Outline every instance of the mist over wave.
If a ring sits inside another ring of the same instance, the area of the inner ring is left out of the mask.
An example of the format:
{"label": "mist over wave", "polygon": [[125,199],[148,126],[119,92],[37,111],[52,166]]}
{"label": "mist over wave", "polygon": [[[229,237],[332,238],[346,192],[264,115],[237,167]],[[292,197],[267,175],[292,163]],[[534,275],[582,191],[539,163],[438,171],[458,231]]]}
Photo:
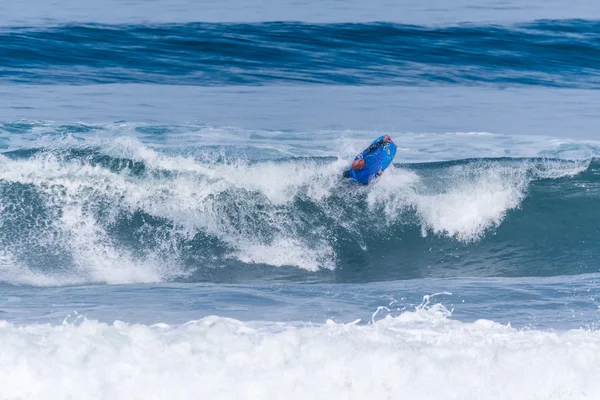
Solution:
{"label": "mist over wave", "polygon": [[[178,155],[158,151],[131,138],[119,138],[95,146],[84,142],[17,150],[0,155],[0,245],[0,280],[12,284],[57,285],[95,282],[122,283],[178,280],[228,282],[276,281],[371,281],[433,276],[526,276],[568,274],[595,270],[589,261],[596,253],[594,238],[589,236],[600,216],[593,205],[598,194],[597,162],[550,159],[479,159],[417,164],[395,164],[373,186],[360,187],[343,180],[340,175],[351,159],[344,157],[286,157],[275,160],[250,160],[209,148],[194,155]],[[568,237],[561,233],[566,229],[573,231]]]}

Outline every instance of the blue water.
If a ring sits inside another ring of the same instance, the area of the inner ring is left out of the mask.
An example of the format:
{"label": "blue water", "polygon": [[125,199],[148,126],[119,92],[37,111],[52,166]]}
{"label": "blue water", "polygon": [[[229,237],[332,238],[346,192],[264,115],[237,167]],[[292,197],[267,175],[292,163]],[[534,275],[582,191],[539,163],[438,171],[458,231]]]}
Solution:
{"label": "blue water", "polygon": [[[86,1],[74,3],[59,1],[0,5],[0,399],[207,398],[594,398],[598,396],[600,295],[597,282],[600,276],[600,141],[598,135],[600,27],[598,7],[583,0],[560,5],[538,1],[428,2],[285,2]],[[342,174],[359,151],[386,132],[399,147],[393,164],[372,184],[362,188],[344,181]]]}
{"label": "blue water", "polygon": [[384,23],[358,23],[314,24],[295,22],[269,22],[249,24],[205,23],[132,25],[68,24],[58,26],[5,28],[0,34],[0,50],[5,56],[4,67],[0,79],[4,82],[47,84],[144,83],[211,86],[234,85],[318,84],[343,85],[407,85],[414,86],[455,84],[536,85],[577,88],[599,88],[599,71],[596,61],[600,55],[600,22],[585,20],[550,20],[502,26],[481,24],[469,24],[438,27]]}

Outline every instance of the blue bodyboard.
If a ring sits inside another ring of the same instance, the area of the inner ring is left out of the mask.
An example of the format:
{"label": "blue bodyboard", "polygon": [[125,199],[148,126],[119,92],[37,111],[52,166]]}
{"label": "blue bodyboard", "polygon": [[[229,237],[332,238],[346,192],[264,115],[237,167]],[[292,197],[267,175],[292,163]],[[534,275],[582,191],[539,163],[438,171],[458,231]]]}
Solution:
{"label": "blue bodyboard", "polygon": [[363,169],[358,171],[351,169],[347,172],[347,176],[351,179],[365,185],[375,178],[380,170],[383,172],[391,163],[396,153],[397,147],[393,142],[385,142],[374,149],[368,152],[369,148],[383,139],[383,135],[372,142],[372,144],[367,149],[356,156],[354,160],[361,158],[363,158],[365,164]]}

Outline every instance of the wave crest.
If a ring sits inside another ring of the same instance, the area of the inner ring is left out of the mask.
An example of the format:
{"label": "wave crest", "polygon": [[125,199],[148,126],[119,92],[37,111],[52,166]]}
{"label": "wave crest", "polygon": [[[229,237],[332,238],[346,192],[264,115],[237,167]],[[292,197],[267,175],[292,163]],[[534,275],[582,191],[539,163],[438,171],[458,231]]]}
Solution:
{"label": "wave crest", "polygon": [[[0,158],[0,200],[1,208],[0,243],[23,270],[23,275],[40,274],[55,277],[68,275],[67,281],[100,282],[144,282],[177,279],[214,279],[214,271],[228,267],[240,269],[250,264],[278,267],[296,267],[306,271],[330,270],[339,275],[344,267],[350,272],[358,265],[375,265],[379,257],[406,257],[407,246],[429,247],[445,253],[449,246],[468,251],[470,243],[484,242],[504,223],[508,214],[520,208],[534,186],[563,185],[563,180],[588,170],[589,162],[527,159],[490,159],[392,166],[375,184],[365,187],[357,186],[343,180],[340,175],[348,160],[328,158],[299,158],[277,161],[251,162],[240,159],[209,162],[209,158],[162,154],[131,139],[100,148],[72,147],[9,153]],[[0,279],[13,283],[20,282],[13,269],[7,269]]]}

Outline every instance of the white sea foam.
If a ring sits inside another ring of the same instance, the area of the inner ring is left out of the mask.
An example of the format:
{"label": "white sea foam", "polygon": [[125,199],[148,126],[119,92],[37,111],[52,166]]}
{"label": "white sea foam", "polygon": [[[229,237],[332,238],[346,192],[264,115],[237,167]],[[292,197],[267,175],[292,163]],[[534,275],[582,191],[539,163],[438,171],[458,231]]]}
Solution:
{"label": "white sea foam", "polygon": [[371,208],[382,207],[390,218],[394,218],[401,210],[414,209],[420,218],[422,234],[426,235],[430,232],[434,234],[451,236],[466,242],[478,240],[491,228],[498,227],[509,211],[519,207],[532,180],[544,178],[556,178],[574,175],[583,171],[588,167],[590,161],[585,161],[568,164],[556,161],[535,162],[520,161],[511,164],[491,163],[475,163],[449,167],[444,175],[437,177],[437,182],[428,186],[413,172],[392,168],[368,194],[368,203]]}
{"label": "white sea foam", "polygon": [[452,179],[452,183],[441,193],[417,195],[415,199],[418,214],[422,221],[422,231],[424,235],[429,231],[438,234],[444,233],[454,236],[463,241],[470,241],[475,240],[482,236],[487,229],[499,226],[507,211],[518,207],[525,195],[525,190],[529,181],[520,168],[512,169],[494,168],[489,170],[476,171],[475,175],[458,173],[456,178]]}
{"label": "white sea foam", "polygon": [[[149,176],[140,179],[80,160],[65,160],[53,154],[42,154],[33,158],[16,160],[3,158],[0,163],[0,178],[8,182],[32,185],[44,194],[45,205],[53,212],[45,238],[35,237],[35,241],[55,241],[54,246],[67,248],[78,267],[78,273],[87,281],[101,281],[110,283],[159,281],[186,273],[174,265],[177,260],[177,241],[180,237],[191,239],[198,231],[217,237],[238,251],[233,255],[244,261],[276,265],[294,265],[310,270],[322,267],[333,268],[333,251],[329,243],[322,239],[303,239],[296,236],[295,227],[298,223],[292,213],[286,210],[301,192],[316,202],[329,195],[336,184],[336,175],[341,168],[341,162],[324,164],[313,161],[300,162],[250,164],[239,160],[232,164],[216,165],[180,156],[167,156],[156,152],[130,139],[121,139],[114,146],[120,153],[116,155],[143,162],[149,169],[168,171],[170,176]],[[137,210],[168,220],[174,225],[168,237],[160,242],[161,246],[140,259],[120,244],[113,241],[106,230],[123,212],[132,213]],[[262,226],[277,232],[272,240],[266,239],[256,230]],[[263,214],[254,215],[258,207],[268,208]],[[102,216],[100,221],[96,211],[106,204]],[[230,195],[231,191],[242,193]]]}
{"label": "white sea foam", "polygon": [[383,399],[395,398],[424,399],[456,398],[461,399],[566,399],[593,398],[600,390],[600,334],[596,331],[576,330],[561,332],[516,329],[487,320],[465,323],[450,319],[448,310],[438,304],[393,316],[388,316],[371,324],[342,324],[328,321],[324,325],[245,322],[213,316],[179,326],[127,324],[119,321],[109,324],[79,318],[63,325],[16,325],[0,321],[0,399],[165,399],[209,398],[214,399],[304,399],[308,398]]}
{"label": "white sea foam", "polygon": [[311,271],[315,271],[320,268],[335,269],[335,253],[331,247],[325,241],[321,248],[313,248],[312,251],[306,251],[306,247],[296,240],[283,240],[279,239],[270,244],[264,245],[250,243],[241,247],[239,252],[235,256],[244,262],[251,263],[258,263],[267,264],[275,266],[295,265],[301,268]]}
{"label": "white sea foam", "polygon": [[[39,193],[46,211],[45,220],[36,222],[35,229],[22,234],[21,247],[40,245],[67,253],[75,265],[77,281],[119,283],[165,281],[188,273],[179,262],[182,241],[190,240],[200,233],[216,238],[229,247],[229,255],[243,262],[279,266],[290,265],[312,271],[322,268],[334,269],[336,265],[335,236],[331,229],[345,229],[360,243],[364,242],[361,205],[365,198],[370,209],[382,208],[388,224],[404,223],[405,212],[413,210],[424,234],[448,235],[462,241],[472,241],[481,238],[488,230],[501,224],[507,212],[519,207],[532,179],[568,176],[583,171],[589,162],[576,163],[515,161],[461,164],[436,170],[435,176],[427,175],[427,171],[391,167],[378,181],[368,187],[340,187],[340,175],[349,160],[341,159],[325,161],[314,159],[253,163],[239,159],[221,163],[207,162],[198,158],[164,154],[150,148],[131,138],[120,138],[101,148],[108,155],[142,162],[148,173],[141,178],[127,170],[117,171],[91,163],[85,158],[64,158],[59,150],[23,159],[0,158],[0,181],[32,186]],[[138,211],[167,222],[156,234],[156,243],[141,254],[114,238],[110,232],[114,224]],[[66,274],[70,283],[74,275],[60,268],[53,272],[34,271],[18,263],[6,262],[0,279],[14,283],[37,282],[45,276],[54,283]],[[20,204],[21,197],[14,197],[1,200],[23,209],[23,213],[32,212],[31,205]],[[298,201],[310,203],[320,214],[304,213],[298,209]],[[5,203],[0,210],[5,225],[9,223]]]}

